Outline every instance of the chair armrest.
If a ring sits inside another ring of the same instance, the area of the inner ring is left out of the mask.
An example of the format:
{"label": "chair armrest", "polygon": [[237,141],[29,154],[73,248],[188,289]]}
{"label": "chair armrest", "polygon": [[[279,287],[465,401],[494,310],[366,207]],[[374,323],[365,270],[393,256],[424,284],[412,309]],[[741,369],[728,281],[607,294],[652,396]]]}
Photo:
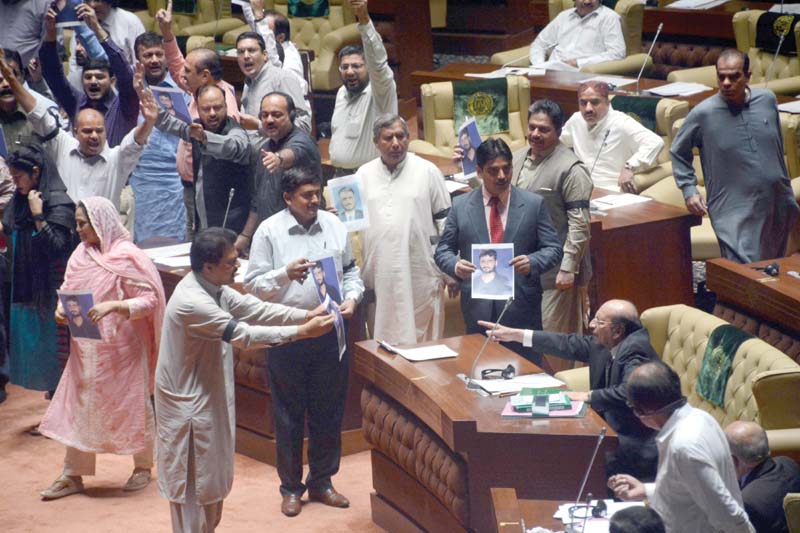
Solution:
{"label": "chair armrest", "polygon": [[716,67],[713,65],[700,67],[673,71],[668,75],[667,80],[669,82],[693,82],[700,83],[715,88],[717,87]]}
{"label": "chair armrest", "polygon": [[319,56],[311,63],[312,83],[314,90],[326,91],[338,89],[342,84],[336,63],[339,50],[349,44],[361,44],[361,39],[356,23],[351,23],[328,33],[322,39]]}
{"label": "chair armrest", "polygon": [[502,65],[510,63],[510,66],[526,67],[530,65],[529,53],[530,45],[493,54],[490,59],[490,64]]}
{"label": "chair armrest", "polygon": [[555,378],[565,382],[568,390],[587,392],[590,390],[590,376],[588,367],[581,367],[572,369],[559,372],[554,375]]}
{"label": "chair armrest", "polygon": [[188,26],[181,29],[177,34],[181,36],[196,36],[194,35],[211,36],[222,35],[227,32],[243,25],[242,20],[234,18],[223,18],[218,21],[214,21],[205,23]]}
{"label": "chair armrest", "polygon": [[800,429],[800,410],[790,407],[797,392],[800,388],[800,367],[793,367],[768,371],[757,374],[753,381],[752,390],[758,407],[760,423],[765,430]]}
{"label": "chair armrest", "polygon": [[641,69],[642,64],[646,62],[645,73],[652,67],[653,62],[652,58],[643,53],[631,55],[619,60],[602,62],[585,66],[580,70],[583,72],[605,75],[616,75],[636,77]]}
{"label": "chair armrest", "polygon": [[410,141],[408,150],[413,153],[419,154],[439,156],[442,157],[452,157],[453,154],[452,149],[447,149],[439,148],[427,141],[420,139],[414,139]]}
{"label": "chair armrest", "polygon": [[800,75],[787,78],[779,79],[775,79],[767,83],[767,88],[771,90],[778,95],[783,95],[794,96],[800,93]]}
{"label": "chair armrest", "polygon": [[800,493],[787,493],[783,500],[783,507],[790,533],[797,533],[800,529]]}
{"label": "chair armrest", "polygon": [[670,161],[665,163],[662,163],[650,169],[634,174],[634,184],[637,195],[663,179],[672,176],[672,169]]}

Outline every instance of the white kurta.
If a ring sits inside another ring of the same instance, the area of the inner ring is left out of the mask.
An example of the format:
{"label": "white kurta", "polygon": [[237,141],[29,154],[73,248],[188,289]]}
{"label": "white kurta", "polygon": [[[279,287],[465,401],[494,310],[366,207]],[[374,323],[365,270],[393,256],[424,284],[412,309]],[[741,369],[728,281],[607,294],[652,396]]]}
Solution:
{"label": "white kurta", "polygon": [[635,173],[649,169],[657,163],[659,154],[665,145],[662,138],[626,114],[610,107],[607,115],[591,129],[579,112],[575,112],[564,125],[560,139],[563,144],[573,149],[576,155],[590,171],[593,182],[596,187],[616,191],[620,190],[618,182],[620,174],[626,163]]}
{"label": "white kurta", "polygon": [[196,498],[197,504],[206,505],[221,501],[229,493],[233,479],[235,428],[234,382],[232,348],[251,349],[289,341],[297,334],[297,326],[264,327],[268,324],[296,324],[304,321],[307,312],[275,304],[263,302],[251,295],[242,295],[230,287],[218,287],[190,272],[177,286],[167,305],[155,378],[155,404],[156,408],[158,483],[161,495],[169,501],[182,504],[186,502],[187,466],[190,446],[194,446]]}
{"label": "white kurta", "polygon": [[370,225],[363,233],[363,265],[362,277],[367,288],[374,290],[376,299],[373,337],[387,342],[407,345],[439,338],[443,330],[443,275],[435,264],[433,253],[451,204],[442,174],[435,165],[410,153],[392,174],[379,158],[364,164],[356,173],[363,178]]}

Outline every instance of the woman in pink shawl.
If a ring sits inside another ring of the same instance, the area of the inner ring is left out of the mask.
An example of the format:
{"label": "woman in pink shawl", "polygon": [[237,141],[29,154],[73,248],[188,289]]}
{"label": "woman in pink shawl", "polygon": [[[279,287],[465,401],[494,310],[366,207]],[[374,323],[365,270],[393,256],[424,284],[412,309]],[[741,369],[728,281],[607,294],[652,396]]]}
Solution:
{"label": "woman in pink shawl", "polygon": [[[69,359],[51,403],[40,425],[41,433],[66,445],[67,449],[63,474],[41,495],[43,499],[55,499],[83,491],[82,475],[94,475],[96,453],[110,453],[134,456],[134,471],[123,490],[140,490],[149,484],[153,457],[154,421],[151,397],[165,303],[164,291],[158,272],[149,257],[133,244],[129,233],[121,224],[117,210],[109,200],[98,196],[81,200],[76,211],[77,231],[82,241],[70,257],[61,290],[89,290],[93,291],[94,305],[88,312],[88,318],[100,328],[102,340],[71,338]],[[60,303],[55,318],[63,324],[67,321]]]}

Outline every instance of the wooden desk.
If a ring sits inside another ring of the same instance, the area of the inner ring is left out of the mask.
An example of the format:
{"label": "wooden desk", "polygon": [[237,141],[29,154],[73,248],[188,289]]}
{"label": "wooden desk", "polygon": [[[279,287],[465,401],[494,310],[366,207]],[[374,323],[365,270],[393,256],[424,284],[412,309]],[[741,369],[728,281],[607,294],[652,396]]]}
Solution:
{"label": "wooden desk", "polygon": [[[568,116],[573,113],[578,111],[577,94],[577,88],[581,81],[596,75],[583,72],[569,72],[549,71],[543,76],[537,76],[529,77],[531,88],[531,96],[532,100],[547,98],[557,102]],[[420,84],[447,81],[476,80],[479,78],[467,77],[466,73],[485,73],[498,69],[498,65],[453,62],[433,71],[417,71],[412,74],[413,83],[418,88]],[[692,107],[716,92],[714,89],[687,97],[674,97],[674,98],[687,101]],[[667,81],[642,78],[640,82],[640,89],[644,91],[667,84]],[[626,94],[626,91],[635,91],[635,84],[630,84],[622,87],[612,94]],[[649,96],[646,92],[643,96]]]}
{"label": "wooden desk", "polygon": [[[276,450],[274,425],[265,359],[266,349],[243,350],[233,349],[234,363],[236,419],[236,451],[250,457],[272,465],[276,465]],[[368,448],[361,429],[361,421],[360,396],[364,381],[355,374],[351,363],[342,428],[342,454],[346,455],[363,451]],[[348,322],[347,339],[349,357],[352,357],[354,344],[365,337],[363,306],[357,306],[353,319]],[[167,299],[171,296],[177,283],[188,273],[188,269],[175,269],[156,264],[161,277]],[[240,284],[235,284],[234,288],[244,293]]]}
{"label": "wooden desk", "polygon": [[[373,521],[388,531],[418,531],[420,527],[430,531],[493,531],[490,487],[512,487],[522,498],[567,500],[575,496],[596,443],[600,429],[608,425],[590,408],[584,418],[508,420],[498,416],[508,398],[486,398],[468,390],[456,374],[468,373],[485,337],[480,334],[439,340],[460,354],[456,358],[414,363],[379,349],[375,340],[356,343],[353,367],[366,383],[365,394],[375,395],[388,405],[398,405],[407,415],[407,425],[396,431],[433,433],[455,460],[465,462],[468,524],[463,524],[416,478],[383,452],[380,444],[374,448],[372,461],[374,494],[372,500]],[[482,356],[476,372],[484,368],[502,368],[511,361],[520,373],[539,372],[539,368],[498,344],[490,344]],[[598,494],[605,492],[604,454],[616,448],[616,434],[609,427],[585,489]],[[402,455],[402,464],[413,469],[422,459]],[[381,440],[393,441],[395,437],[382,435]],[[423,476],[436,475],[427,471]],[[405,436],[396,435],[403,442]]]}
{"label": "wooden desk", "polygon": [[664,23],[663,34],[667,36],[678,36],[689,38],[694,42],[702,43],[706,39],[726,40],[732,43],[735,39],[732,23],[733,15],[737,12],[750,9],[768,10],[774,3],[752,2],[737,0],[731,0],[725,4],[704,10],[673,9],[661,7],[646,7],[644,12],[643,25],[643,33],[655,34],[659,23]]}
{"label": "wooden desk", "polygon": [[[706,266],[707,285],[710,290],[716,293],[718,302],[731,305],[757,319],[765,320],[792,334],[796,337],[800,337],[800,280],[791,277],[786,273],[791,270],[800,272],[800,254],[784,258],[743,265],[721,258],[708,261]],[[780,269],[779,277],[772,277],[752,267],[762,267],[776,261]]]}
{"label": "wooden desk", "polygon": [[[640,312],[651,307],[681,303],[693,305],[690,228],[701,223],[700,218],[690,214],[687,210],[652,200],[647,202],[608,210],[606,216],[593,215],[591,223],[591,240],[590,245],[593,273],[589,289],[593,309],[597,309],[597,305],[612,298],[628,299],[635,304]],[[595,188],[593,192],[593,198],[615,193]]]}

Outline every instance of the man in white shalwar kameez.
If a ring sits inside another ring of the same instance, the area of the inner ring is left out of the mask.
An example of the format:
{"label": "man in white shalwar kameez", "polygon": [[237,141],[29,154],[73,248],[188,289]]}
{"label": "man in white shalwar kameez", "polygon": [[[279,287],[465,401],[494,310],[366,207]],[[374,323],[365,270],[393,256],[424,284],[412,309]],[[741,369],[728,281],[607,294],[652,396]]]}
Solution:
{"label": "man in white shalwar kameez", "polygon": [[433,258],[433,251],[443,228],[451,203],[442,175],[435,165],[408,152],[409,132],[405,121],[397,115],[384,115],[377,119],[373,128],[374,142],[382,156],[361,166],[356,174],[363,179],[370,226],[363,232],[363,264],[362,277],[367,288],[374,291],[375,301],[368,309],[368,322],[373,338],[403,345],[409,345],[442,337],[444,322],[443,288],[449,280],[437,267]]}
{"label": "man in white shalwar kameez", "polygon": [[233,478],[235,431],[233,357],[232,348],[251,349],[323,334],[332,328],[333,316],[316,316],[318,312],[307,311],[261,301],[252,295],[243,295],[226,285],[232,284],[238,265],[238,254],[234,246],[236,234],[230,230],[215,227],[203,231],[196,236],[190,251],[192,270],[177,286],[167,305],[155,378],[155,403],[156,407],[158,483],[161,495],[170,501],[173,532],[193,533],[212,532],[220,521],[223,501],[231,489]]}

